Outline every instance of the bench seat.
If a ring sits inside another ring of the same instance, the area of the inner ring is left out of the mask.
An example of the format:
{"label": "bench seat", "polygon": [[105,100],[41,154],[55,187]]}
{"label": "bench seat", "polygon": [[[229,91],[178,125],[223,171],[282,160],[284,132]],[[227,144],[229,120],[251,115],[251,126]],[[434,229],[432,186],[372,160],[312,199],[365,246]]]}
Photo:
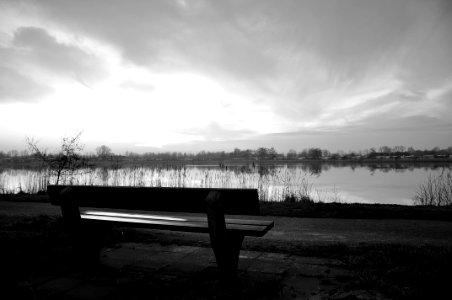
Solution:
{"label": "bench seat", "polygon": [[[111,222],[112,225],[121,226],[141,227],[145,228],[178,231],[190,232],[209,233],[209,227],[207,217],[198,217],[194,216],[151,214],[149,212],[121,210],[109,210],[87,209],[80,209],[80,215],[81,219],[86,222]],[[263,237],[274,225],[273,221],[241,219],[225,217],[226,231],[248,236]]]}

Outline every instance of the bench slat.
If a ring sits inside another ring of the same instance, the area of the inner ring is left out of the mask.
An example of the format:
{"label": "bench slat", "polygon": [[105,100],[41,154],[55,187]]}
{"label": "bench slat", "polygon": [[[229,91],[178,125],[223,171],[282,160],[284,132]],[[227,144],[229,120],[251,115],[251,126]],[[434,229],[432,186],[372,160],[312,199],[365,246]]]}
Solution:
{"label": "bench slat", "polygon": [[162,211],[197,212],[206,212],[205,200],[208,194],[213,191],[218,191],[221,195],[221,199],[224,199],[223,206],[224,213],[229,214],[259,215],[259,203],[257,189],[237,189],[215,188],[181,188],[159,187],[134,187],[112,186],[82,186],[48,185],[47,189],[52,205],[64,205],[66,201],[74,202],[76,206],[83,207],[90,207],[124,209]]}
{"label": "bench slat", "polygon": [[[89,214],[81,214],[81,218],[85,221],[92,222],[103,222],[108,221],[120,226],[135,226],[157,229],[163,229],[175,231],[196,232],[208,233],[209,231],[207,220],[203,222],[196,218],[196,220],[192,220],[188,218],[182,221],[180,220],[174,220],[175,218],[167,220],[160,217],[156,218],[150,218],[151,215],[146,216],[146,218],[141,217],[127,216],[119,217],[121,216],[112,216]],[[272,221],[270,225],[266,221],[265,224],[255,225],[251,225],[232,223],[226,223],[226,230],[239,233],[245,236],[262,236],[274,226]]]}
{"label": "bench slat", "polygon": [[[145,211],[116,210],[111,209],[99,210],[85,209],[80,211],[83,214],[101,215],[118,216],[123,216],[140,218],[151,219],[174,220],[185,220],[189,219],[191,223],[192,222],[203,222],[207,223],[207,217],[196,216],[178,215],[177,214],[173,215],[161,214],[157,212],[151,214]],[[255,225],[262,226],[273,226],[273,221],[250,219],[245,219],[225,217],[226,223],[231,224]]]}

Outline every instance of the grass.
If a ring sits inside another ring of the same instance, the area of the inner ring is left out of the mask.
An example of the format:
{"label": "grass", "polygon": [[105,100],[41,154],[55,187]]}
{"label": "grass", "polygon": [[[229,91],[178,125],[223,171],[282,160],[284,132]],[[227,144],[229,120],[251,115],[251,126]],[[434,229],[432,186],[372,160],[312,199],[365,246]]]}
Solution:
{"label": "grass", "polygon": [[18,219],[15,217],[0,216],[0,261],[2,268],[0,283],[2,294],[10,295],[14,294],[16,299],[31,299],[28,288],[23,285],[28,279],[36,277],[44,277],[55,272],[60,272],[65,263],[69,253],[69,242],[66,235],[63,233],[61,220],[45,216]]}
{"label": "grass", "polygon": [[[410,219],[429,220],[452,221],[452,205],[444,206],[411,206],[384,204],[336,203],[315,202],[308,198],[303,201],[288,199],[282,202],[276,202],[260,201],[260,214],[268,216],[296,217],[303,218],[338,218],[361,219]],[[0,194],[0,201],[25,202],[34,202],[49,203],[48,195],[44,192],[36,194],[28,194],[24,193],[14,194]]]}
{"label": "grass", "polygon": [[354,203],[350,204],[344,203],[327,203],[307,201],[301,201],[293,202],[290,201],[286,202],[260,202],[260,215],[293,217],[314,218],[339,218],[362,219],[414,219],[433,220],[452,221],[452,206],[410,206],[383,204],[366,204]]}
{"label": "grass", "polygon": [[350,250],[346,257],[347,266],[352,270],[355,278],[353,282],[349,283],[349,289],[355,289],[376,290],[393,298],[400,299],[439,299],[449,293],[448,288],[451,279],[450,272],[452,265],[452,249],[448,247],[418,246],[417,247],[401,245],[374,245],[372,246],[359,247]]}

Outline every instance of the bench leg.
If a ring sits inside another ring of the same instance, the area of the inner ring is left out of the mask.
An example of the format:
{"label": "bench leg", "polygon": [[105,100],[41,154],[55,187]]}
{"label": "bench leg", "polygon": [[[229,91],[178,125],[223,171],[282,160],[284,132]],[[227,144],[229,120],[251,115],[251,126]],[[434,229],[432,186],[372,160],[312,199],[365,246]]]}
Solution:
{"label": "bench leg", "polygon": [[238,263],[240,251],[244,237],[243,235],[228,233],[221,239],[216,239],[211,237],[211,242],[213,250],[215,255],[218,268],[222,279],[230,280],[236,278],[237,274]]}
{"label": "bench leg", "polygon": [[205,199],[206,205],[206,209],[209,228],[210,241],[215,255],[218,268],[220,272],[220,276],[228,281],[236,279],[239,254],[244,237],[243,235],[237,234],[226,230],[226,226],[222,201],[221,200],[219,191],[210,191]]}
{"label": "bench leg", "polygon": [[70,237],[75,261],[78,266],[86,266],[91,265],[97,261],[99,256],[96,252],[97,245],[97,241],[95,237],[98,230],[90,230],[85,224],[81,222],[79,207],[71,202],[69,202],[61,206],[61,209],[66,230]]}
{"label": "bench leg", "polygon": [[80,266],[89,268],[98,266],[100,259],[100,252],[105,236],[107,235],[111,228],[110,226],[102,224],[82,224],[79,231],[75,234],[74,239],[74,248],[77,261]]}

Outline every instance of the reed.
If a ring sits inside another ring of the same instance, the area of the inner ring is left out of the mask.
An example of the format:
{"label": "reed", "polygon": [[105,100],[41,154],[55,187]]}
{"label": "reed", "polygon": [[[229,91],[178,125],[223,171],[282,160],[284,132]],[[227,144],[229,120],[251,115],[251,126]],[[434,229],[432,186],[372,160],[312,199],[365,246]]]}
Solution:
{"label": "reed", "polygon": [[425,181],[419,185],[416,194],[413,199],[416,205],[431,205],[435,206],[452,205],[452,171],[445,172],[444,169],[437,177],[431,174],[427,177]]}
{"label": "reed", "polygon": [[40,170],[18,170],[10,169],[0,172],[0,193],[16,193],[20,192],[35,193],[46,190],[48,184],[55,184],[59,179],[59,184],[89,185],[124,186],[155,187],[189,187],[212,188],[253,188],[258,189],[260,201],[288,201],[292,202],[305,201],[310,201],[314,198],[315,190],[311,179],[311,175],[299,168],[276,167],[240,168],[202,168],[180,166],[176,167],[156,167],[152,168],[144,167],[114,168],[96,168],[92,169],[88,168],[80,169],[63,176],[58,179],[55,174],[46,169]]}

